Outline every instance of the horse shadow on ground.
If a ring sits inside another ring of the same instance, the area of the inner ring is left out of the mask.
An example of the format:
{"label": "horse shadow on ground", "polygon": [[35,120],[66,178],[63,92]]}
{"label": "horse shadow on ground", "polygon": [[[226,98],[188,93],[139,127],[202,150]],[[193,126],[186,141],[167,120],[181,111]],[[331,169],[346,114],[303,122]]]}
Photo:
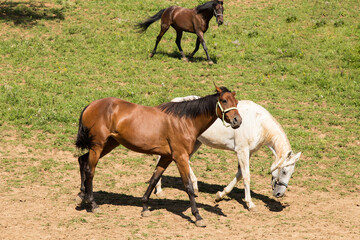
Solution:
{"label": "horse shadow on ground", "polygon": [[[274,199],[264,195],[256,193],[251,190],[251,197],[260,200],[265,203],[265,205],[270,211],[275,212],[280,212],[289,206]],[[165,188],[176,188],[181,190],[185,189],[184,188],[183,184],[180,178],[171,176],[162,176],[162,186],[165,190]],[[206,193],[213,194],[215,200],[215,195],[218,191],[222,191],[225,187],[224,185],[212,184],[205,183],[201,181],[198,181],[198,185],[200,194],[202,192]],[[240,189],[235,186],[229,195],[228,193],[228,198],[223,199],[222,201],[229,201],[232,199],[234,199],[246,209],[247,209],[246,203],[243,199],[245,195],[244,189]]]}
{"label": "horse shadow on ground", "polygon": [[[166,56],[170,58],[173,58],[181,60],[182,56],[181,56],[180,52],[176,51],[174,51],[170,53],[169,52],[157,51],[156,54],[162,55]],[[193,57],[189,59],[189,54],[185,56],[188,58],[188,59],[190,63],[193,62],[202,62],[207,63],[206,57]],[[215,63],[213,64],[217,64],[217,58],[215,57],[211,57],[211,60]],[[201,54],[199,53],[198,53],[196,54]],[[199,50],[200,52],[200,49]]]}
{"label": "horse shadow on ground", "polygon": [[[133,206],[138,207],[142,209],[142,204],[141,197],[135,197],[130,195],[124,194],[114,193],[102,191],[97,191],[99,192],[94,192],[94,198],[98,206],[108,204],[119,206]],[[161,199],[157,199],[149,198],[149,208],[150,212],[155,210],[164,209],[185,219],[190,222],[195,223],[190,217],[183,213],[191,206],[189,200],[183,200]],[[213,206],[206,204],[197,203],[197,207],[205,210],[209,212],[217,214],[217,215],[226,216],[218,206]],[[85,210],[89,212],[90,210],[87,205],[84,204],[76,208],[77,211]],[[140,210],[139,215],[140,217]]]}
{"label": "horse shadow on ground", "polygon": [[[99,206],[107,204],[119,206],[133,206],[142,208],[142,204],[141,197],[136,197],[125,194],[100,191],[94,193],[94,197],[96,202]],[[185,219],[191,222],[195,222],[189,217],[183,213],[190,207],[189,200],[178,200],[166,199],[149,198],[149,210],[152,211],[162,209],[164,209]],[[261,194],[251,191],[252,198],[254,198],[263,201],[268,209],[273,212],[280,212],[289,205],[284,205],[280,202]],[[181,190],[185,190],[183,184],[179,177],[167,176],[162,176],[162,188],[173,188]],[[199,181],[198,183],[199,191],[205,193],[214,194],[214,198],[217,192],[223,190],[224,186],[216,184],[209,184]],[[246,209],[248,208],[242,198],[244,195],[244,190],[235,187],[232,192],[227,197],[221,201],[229,201],[234,199]],[[197,202],[197,206],[209,212],[222,216],[227,216],[222,211],[218,204],[214,206]],[[83,210],[90,211],[87,205],[83,205],[75,208],[79,211]],[[140,217],[140,210],[139,215]]]}
{"label": "horse shadow on ground", "polygon": [[20,25],[25,27],[29,27],[33,26],[37,24],[37,20],[43,19],[48,20],[64,20],[64,13],[63,15],[64,8],[60,7],[49,7],[42,3],[25,1],[15,1],[9,2],[8,0],[4,2],[0,2],[0,20],[5,21],[14,22],[15,25]]}

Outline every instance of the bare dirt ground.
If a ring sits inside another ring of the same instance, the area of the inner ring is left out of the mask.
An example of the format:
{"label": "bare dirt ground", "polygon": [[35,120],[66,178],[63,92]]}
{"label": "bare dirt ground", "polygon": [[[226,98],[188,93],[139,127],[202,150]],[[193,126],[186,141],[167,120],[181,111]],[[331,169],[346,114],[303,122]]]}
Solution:
{"label": "bare dirt ground", "polygon": [[[360,239],[360,192],[342,194],[331,192],[320,192],[312,191],[290,184],[285,197],[278,199],[271,196],[270,177],[252,176],[252,182],[257,183],[251,194],[258,210],[250,212],[245,208],[243,186],[239,183],[229,197],[218,203],[214,202],[215,193],[228,183],[228,179],[204,179],[198,175],[200,192],[196,200],[200,213],[207,223],[207,228],[196,228],[189,206],[189,202],[173,163],[165,173],[163,185],[166,196],[158,199],[154,194],[150,200],[151,217],[141,218],[141,198],[147,187],[146,181],[150,178],[154,164],[153,157],[129,152],[134,158],[145,159],[142,167],[124,164],[123,162],[103,159],[97,169],[94,185],[95,198],[99,206],[99,212],[95,214],[88,212],[83,208],[76,208],[75,197],[79,190],[79,175],[77,161],[73,154],[65,151],[35,150],[21,145],[17,146],[0,146],[1,167],[0,172],[0,239],[244,239]],[[56,167],[47,166],[46,162],[54,160]],[[112,155],[117,159],[121,158],[120,151]]]}

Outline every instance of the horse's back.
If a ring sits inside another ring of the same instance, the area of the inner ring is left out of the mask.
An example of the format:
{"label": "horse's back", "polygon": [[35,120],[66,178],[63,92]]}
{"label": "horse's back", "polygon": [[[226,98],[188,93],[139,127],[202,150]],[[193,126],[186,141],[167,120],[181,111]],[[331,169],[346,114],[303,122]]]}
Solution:
{"label": "horse's back", "polygon": [[90,103],[86,109],[83,114],[83,119],[92,119],[97,122],[98,118],[102,118],[107,117],[113,113],[115,109],[120,107],[124,109],[124,108],[128,108],[129,109],[134,108],[136,104],[131,103],[121,99],[113,97],[107,97],[109,98],[104,98],[96,100]]}
{"label": "horse's back", "polygon": [[263,135],[265,123],[269,124],[269,121],[273,122],[273,118],[269,112],[266,109],[252,101],[248,100],[243,100],[238,102],[237,108],[242,118],[242,124],[238,129],[226,128],[220,119],[217,119],[212,126],[211,126],[197,139],[204,144],[214,148],[231,150],[235,151],[238,146],[245,147],[252,149],[257,148],[263,141]]}
{"label": "horse's back", "polygon": [[167,8],[163,14],[161,19],[162,23],[166,23],[172,26],[174,29],[179,30],[190,32],[195,32],[194,26],[193,23],[193,16],[196,14],[194,10],[177,6],[172,6],[168,8]]}
{"label": "horse's back", "polygon": [[242,126],[237,130],[236,134],[238,137],[238,141],[242,141],[242,142],[248,144],[251,151],[255,151],[264,144],[267,145],[272,142],[273,138],[283,138],[284,141],[288,142],[286,135],[282,127],[279,123],[264,107],[249,100],[242,100],[244,101],[239,101],[238,110],[241,115],[243,119]]}

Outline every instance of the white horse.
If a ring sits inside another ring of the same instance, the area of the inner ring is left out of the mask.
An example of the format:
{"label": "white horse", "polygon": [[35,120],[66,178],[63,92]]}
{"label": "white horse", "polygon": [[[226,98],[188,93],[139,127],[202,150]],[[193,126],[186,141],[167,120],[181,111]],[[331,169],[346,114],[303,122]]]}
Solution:
{"label": "white horse", "polygon": [[[202,135],[198,137],[194,150],[190,157],[195,153],[202,144],[219,149],[230,150],[236,152],[238,160],[238,171],[235,177],[224,190],[216,193],[216,201],[220,201],[228,194],[229,194],[241,177],[244,179],[245,201],[249,209],[253,209],[255,206],[251,199],[250,190],[250,180],[249,159],[252,153],[258,150],[261,146],[266,145],[270,148],[275,156],[275,160],[271,167],[273,196],[278,197],[282,197],[286,190],[289,181],[294,171],[296,161],[300,158],[301,152],[294,154],[291,149],[289,141],[284,131],[281,126],[266,109],[251,101],[243,100],[238,103],[237,107],[239,112],[242,117],[242,124],[238,129],[234,129],[225,127],[225,123],[218,119]],[[196,193],[198,193],[198,188],[197,179],[190,167],[191,179]],[[185,101],[200,98],[196,96],[188,96],[186,97],[173,99],[172,101]],[[156,186],[155,195],[162,195],[161,179]]]}

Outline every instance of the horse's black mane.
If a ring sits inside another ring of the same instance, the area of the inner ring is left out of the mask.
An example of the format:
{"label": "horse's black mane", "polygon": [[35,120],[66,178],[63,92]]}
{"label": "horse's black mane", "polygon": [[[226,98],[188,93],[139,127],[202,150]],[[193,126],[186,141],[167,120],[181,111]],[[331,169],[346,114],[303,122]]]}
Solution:
{"label": "horse's black mane", "polygon": [[216,3],[219,1],[214,0],[216,1],[210,1],[196,7],[195,10],[196,8],[196,13],[199,13],[205,10],[212,10],[215,2]]}
{"label": "horse's black mane", "polygon": [[[198,99],[180,102],[170,102],[164,103],[158,106],[161,110],[168,114],[171,114],[180,117],[185,117],[194,118],[200,115],[215,115],[215,109],[216,103],[218,99],[219,93],[214,94],[206,96]],[[226,92],[231,92],[225,87],[220,87],[223,93]]]}

